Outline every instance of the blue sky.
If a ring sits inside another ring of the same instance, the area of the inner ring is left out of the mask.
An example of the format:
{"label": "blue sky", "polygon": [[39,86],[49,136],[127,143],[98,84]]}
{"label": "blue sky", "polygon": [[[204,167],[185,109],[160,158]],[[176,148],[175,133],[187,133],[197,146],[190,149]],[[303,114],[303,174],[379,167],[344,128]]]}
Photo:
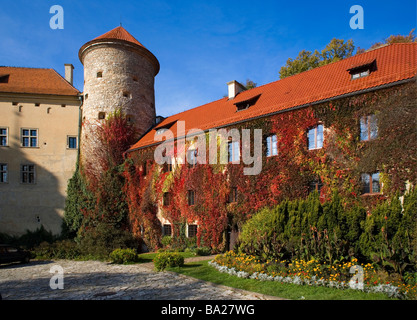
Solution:
{"label": "blue sky", "polygon": [[[242,0],[216,1],[175,1],[159,0],[143,1],[37,0],[33,1],[9,0],[0,0],[0,65],[30,67],[53,68],[63,75],[65,62],[74,64],[75,87],[83,91],[83,68],[78,58],[78,50],[86,42],[116,27],[122,22],[123,26],[158,58],[162,69],[155,79],[155,94],[157,115],[168,116],[222,98],[227,92],[226,83],[232,80],[245,82],[248,78],[261,85],[280,79],[278,71],[288,58],[295,58],[300,50],[322,50],[332,38],[352,39],[356,47],[367,48],[393,34],[408,34],[416,25],[416,0],[389,1],[381,0],[285,1],[250,1]],[[49,13],[50,6],[58,4],[64,8],[64,30],[54,30],[50,28],[49,21],[53,15]],[[352,5],[361,5],[364,10],[364,29],[351,30],[349,22],[352,16],[348,11]]]}

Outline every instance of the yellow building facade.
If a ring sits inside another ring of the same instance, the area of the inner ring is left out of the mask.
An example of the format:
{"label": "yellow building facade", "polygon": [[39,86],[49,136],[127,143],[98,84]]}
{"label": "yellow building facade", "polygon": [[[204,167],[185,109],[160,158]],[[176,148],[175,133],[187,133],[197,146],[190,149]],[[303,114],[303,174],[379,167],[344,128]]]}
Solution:
{"label": "yellow building facade", "polygon": [[0,228],[0,233],[5,233],[11,235],[22,235],[28,230],[34,231],[41,226],[55,234],[60,234],[65,202],[67,185],[75,170],[79,147],[79,125],[80,109],[82,102],[80,92],[72,86],[72,65],[67,65],[66,70],[66,80],[53,69],[18,68],[0,67]]}

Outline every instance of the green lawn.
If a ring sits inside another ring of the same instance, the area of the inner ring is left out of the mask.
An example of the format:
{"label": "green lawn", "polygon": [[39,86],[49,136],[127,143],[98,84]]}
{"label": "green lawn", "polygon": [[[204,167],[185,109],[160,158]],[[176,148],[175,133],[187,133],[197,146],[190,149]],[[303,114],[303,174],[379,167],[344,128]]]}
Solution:
{"label": "green lawn", "polygon": [[349,289],[344,290],[325,287],[304,286],[292,284],[284,284],[271,281],[263,281],[252,279],[244,279],[229,275],[225,273],[221,273],[214,268],[208,265],[208,260],[196,262],[187,263],[182,267],[168,269],[171,271],[214,283],[250,291],[283,298],[295,300],[303,299],[310,300],[392,300],[385,295],[378,293],[365,293],[357,290]]}

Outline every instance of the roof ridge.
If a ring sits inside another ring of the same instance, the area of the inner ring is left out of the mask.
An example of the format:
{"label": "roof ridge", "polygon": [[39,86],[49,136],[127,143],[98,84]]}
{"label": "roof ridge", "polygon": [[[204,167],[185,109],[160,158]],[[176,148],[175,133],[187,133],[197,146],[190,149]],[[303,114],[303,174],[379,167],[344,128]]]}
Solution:
{"label": "roof ridge", "polygon": [[78,93],[82,93],[70,83],[58,72],[55,69],[51,68],[49,69],[51,70],[57,74],[61,80],[62,81],[64,81],[67,86],[68,84],[71,88],[75,89]]}
{"label": "roof ridge", "polygon": [[13,66],[0,66],[0,68],[14,68],[18,69],[16,68],[23,69],[31,69],[44,70],[48,70],[53,68],[48,68],[44,67],[46,68],[33,67],[29,67]]}

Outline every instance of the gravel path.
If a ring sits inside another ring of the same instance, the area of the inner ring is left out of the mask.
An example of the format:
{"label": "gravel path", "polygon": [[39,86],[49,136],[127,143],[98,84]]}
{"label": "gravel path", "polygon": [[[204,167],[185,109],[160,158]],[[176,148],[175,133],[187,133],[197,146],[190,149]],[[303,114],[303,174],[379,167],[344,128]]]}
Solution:
{"label": "gravel path", "polygon": [[[268,300],[277,298],[214,284],[171,272],[154,272],[152,263],[125,265],[117,265],[106,262],[92,261],[80,261],[58,260],[56,261],[32,261],[28,264],[16,264],[0,266],[0,292],[3,300],[101,300],[105,299],[124,300]],[[58,271],[50,273],[51,269],[58,267],[63,272],[63,288],[51,289],[50,282],[53,276],[52,285],[56,287],[60,283],[58,279],[59,275]],[[186,262],[193,261],[206,260],[213,257],[196,257],[187,259]]]}

